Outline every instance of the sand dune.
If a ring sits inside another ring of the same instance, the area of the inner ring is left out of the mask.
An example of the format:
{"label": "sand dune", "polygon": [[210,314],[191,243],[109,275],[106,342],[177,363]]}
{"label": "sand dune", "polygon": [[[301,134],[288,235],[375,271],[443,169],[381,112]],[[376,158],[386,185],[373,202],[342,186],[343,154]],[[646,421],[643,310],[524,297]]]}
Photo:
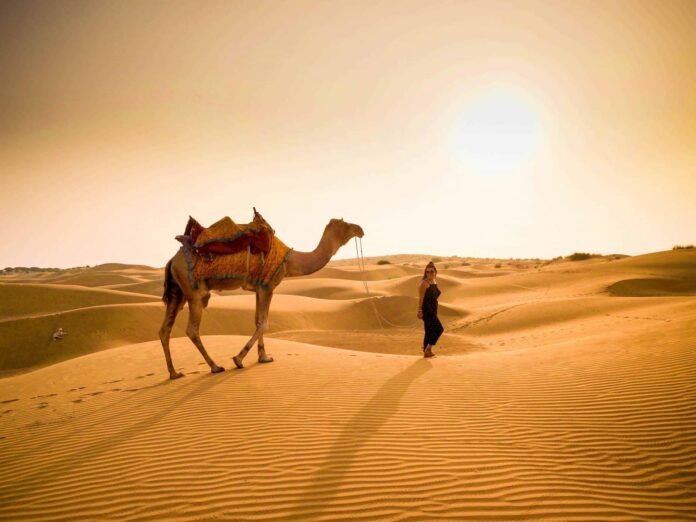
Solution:
{"label": "sand dune", "polygon": [[[688,251],[674,251],[612,261],[595,259],[583,262],[554,263],[541,269],[516,271],[495,277],[458,277],[450,274],[472,270],[470,266],[443,270],[438,282],[443,290],[442,311],[450,332],[478,336],[510,332],[525,328],[540,329],[549,324],[609,313],[616,314],[647,306],[647,302],[624,299],[602,300],[608,295],[688,296],[691,292],[689,268],[694,256]],[[0,322],[0,371],[56,362],[74,356],[127,343],[156,339],[162,312],[157,311],[160,281],[156,280],[91,288],[74,285],[0,284],[0,311],[5,322]],[[418,339],[419,321],[414,317],[415,291],[421,272],[420,268],[389,265],[367,266],[372,278],[367,284],[374,304],[370,303],[356,267],[327,267],[312,277],[287,280],[279,288],[272,308],[270,332],[293,331],[292,339],[300,339],[298,330],[307,332],[306,341],[325,343],[323,335],[311,331],[340,330],[357,339],[361,336],[352,332],[380,328],[412,329],[408,339]],[[235,291],[230,295],[213,297],[202,330],[207,334],[251,334],[253,321],[249,319],[254,302],[249,292]],[[112,268],[119,274],[130,273],[132,277],[162,278],[159,270],[114,264]],[[50,335],[59,325],[73,332],[57,350],[50,340]],[[127,312],[121,313],[119,306],[123,303],[153,303],[147,306],[129,306]],[[187,317],[184,311],[174,335],[182,335]],[[81,272],[104,274],[109,265],[101,265]],[[94,308],[102,304],[114,305],[104,309]],[[345,301],[339,307],[328,301]],[[655,273],[664,276],[655,283]],[[355,340],[340,344],[352,346]]]}
{"label": "sand dune", "polygon": [[330,266],[325,267],[314,274],[308,276],[304,276],[296,279],[304,279],[317,277],[326,278],[343,279],[360,281],[361,280],[373,281],[405,276],[410,275],[422,275],[423,270],[420,268],[392,265],[366,265],[364,271],[361,271],[357,265],[351,265],[338,268]]}
{"label": "sand dune", "polygon": [[71,284],[88,287],[130,284],[162,279],[162,269],[153,268],[142,265],[129,265],[117,263],[110,263],[89,267],[76,268],[60,270],[56,269],[47,271],[34,270],[29,272],[15,272],[3,274],[0,277],[4,282],[21,283],[38,283]]}
{"label": "sand dune", "polygon": [[620,281],[609,286],[608,291],[613,295],[619,296],[636,297],[674,296],[685,295],[696,295],[696,277],[675,279],[655,278],[629,279]]}
{"label": "sand dune", "polygon": [[154,280],[134,283],[120,284],[106,286],[103,288],[108,288],[125,292],[152,295],[161,298],[163,291],[163,280],[161,277]]}
{"label": "sand dune", "polygon": [[75,285],[93,287],[122,284],[127,284],[141,281],[133,277],[127,275],[116,273],[85,273],[53,278],[49,282],[68,285]]}
{"label": "sand dune", "polygon": [[[132,278],[131,282],[98,287],[46,284],[41,274],[32,274],[33,285],[0,284],[0,368],[14,373],[0,380],[0,520],[596,520],[693,520],[696,509],[696,359],[695,252],[673,251],[621,259],[606,258],[548,264],[474,263],[440,271],[441,315],[447,329],[431,361],[418,356],[423,331],[415,315],[417,286],[423,267],[368,264],[369,299],[355,266],[329,266],[311,277],[285,281],[274,297],[266,346],[275,363],[259,365],[252,350],[244,368],[213,376],[184,332],[188,310],[182,312],[171,343],[175,365],[188,376],[169,382],[157,333],[164,311],[155,288],[162,271],[124,265],[100,266],[94,273]],[[235,292],[213,296],[203,320],[204,343],[218,364],[231,368],[231,360],[252,333],[254,294]],[[70,333],[62,342],[52,342],[49,334],[58,323]]]}
{"label": "sand dune", "polygon": [[685,276],[694,276],[694,259],[696,256],[693,249],[688,250],[675,250],[652,253],[638,256],[628,257],[619,260],[591,265],[587,269],[591,271],[610,271],[626,273],[630,271],[649,273],[653,273],[658,272],[662,274],[676,276],[680,275]]}
{"label": "sand dune", "polygon": [[[10,520],[132,520],[221,518],[239,520],[449,520],[552,519],[575,520],[643,519],[686,520],[694,514],[694,453],[696,420],[692,412],[696,367],[690,348],[696,341],[692,328],[681,322],[667,339],[661,326],[627,342],[620,335],[515,352],[477,352],[430,361],[414,357],[337,350],[276,339],[266,341],[277,362],[211,376],[193,347],[180,338],[174,341],[175,361],[189,376],[173,383],[164,379],[161,349],[155,342],[117,348],[0,381],[3,406],[0,446],[0,518]],[[245,340],[240,337],[207,337],[205,341],[216,360],[229,364],[230,349]]]}
{"label": "sand dune", "polygon": [[156,300],[151,296],[133,292],[126,292],[110,289],[99,289],[75,287],[67,287],[55,284],[8,284],[0,283],[0,322],[25,317],[108,304],[136,303]]}

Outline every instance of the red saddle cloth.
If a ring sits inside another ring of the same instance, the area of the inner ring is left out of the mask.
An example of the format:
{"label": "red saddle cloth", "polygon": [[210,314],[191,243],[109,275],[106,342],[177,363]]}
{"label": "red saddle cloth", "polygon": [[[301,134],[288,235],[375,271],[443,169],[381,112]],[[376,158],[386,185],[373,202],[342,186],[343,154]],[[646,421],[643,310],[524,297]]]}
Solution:
{"label": "red saddle cloth", "polygon": [[[268,227],[263,224],[253,222],[246,225],[236,225],[228,218],[224,218],[207,229],[198,223],[194,218],[190,217],[186,229],[185,236],[189,236],[193,251],[202,255],[227,255],[236,253],[250,248],[251,253],[256,254],[262,253],[267,254],[271,249],[273,233]],[[215,233],[207,235],[203,232],[210,232],[215,226],[220,230],[219,237],[215,237]],[[206,236],[202,242],[198,240]]]}

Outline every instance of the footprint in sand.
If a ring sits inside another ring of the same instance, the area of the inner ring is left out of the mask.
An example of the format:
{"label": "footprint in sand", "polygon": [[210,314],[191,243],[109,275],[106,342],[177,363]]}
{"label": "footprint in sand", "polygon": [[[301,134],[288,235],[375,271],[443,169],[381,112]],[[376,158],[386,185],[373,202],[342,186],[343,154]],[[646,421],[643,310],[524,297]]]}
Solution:
{"label": "footprint in sand", "polygon": [[99,395],[105,393],[102,391],[95,391],[97,392],[88,393],[88,395],[93,396]]}
{"label": "footprint in sand", "polygon": [[11,400],[0,401],[0,404],[6,404],[14,402],[20,400],[18,399],[9,399]]}
{"label": "footprint in sand", "polygon": [[9,414],[10,413],[14,411],[10,409],[3,411],[1,415]]}
{"label": "footprint in sand", "polygon": [[115,389],[111,389],[110,391],[115,392],[121,391],[121,389],[119,388],[113,388]]}
{"label": "footprint in sand", "polygon": [[77,399],[70,402],[76,403],[80,403],[84,401],[81,399]]}
{"label": "footprint in sand", "polygon": [[41,402],[37,407],[37,408],[42,409],[48,407],[49,404],[45,402]]}

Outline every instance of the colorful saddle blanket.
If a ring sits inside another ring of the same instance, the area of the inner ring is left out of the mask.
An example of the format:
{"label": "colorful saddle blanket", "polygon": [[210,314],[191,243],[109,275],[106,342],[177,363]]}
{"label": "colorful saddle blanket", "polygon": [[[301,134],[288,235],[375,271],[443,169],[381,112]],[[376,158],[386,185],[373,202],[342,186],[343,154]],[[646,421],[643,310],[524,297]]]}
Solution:
{"label": "colorful saddle blanket", "polygon": [[190,270],[194,284],[201,280],[212,279],[237,279],[243,281],[243,289],[252,290],[259,286],[266,288],[270,287],[280,272],[290,250],[284,243],[274,236],[271,240],[270,248],[266,254],[259,253],[255,255],[245,250],[232,254],[209,257],[198,255],[192,255]]}
{"label": "colorful saddle blanket", "polygon": [[282,265],[290,250],[285,244],[274,236],[274,231],[257,213],[252,223],[241,225],[237,224],[228,217],[223,218],[206,229],[190,216],[184,235],[176,236],[182,244],[189,270],[189,279],[195,289],[199,281],[207,279],[236,279],[243,280],[243,287],[248,290],[253,290],[258,286],[269,287],[279,273]]}
{"label": "colorful saddle blanket", "polygon": [[190,218],[187,230],[191,238],[192,245],[195,252],[203,255],[208,254],[227,255],[250,249],[252,254],[262,253],[266,254],[270,251],[273,231],[263,220],[255,220],[250,223],[242,225],[236,224],[230,217],[225,217],[207,228],[202,227],[194,218]]}

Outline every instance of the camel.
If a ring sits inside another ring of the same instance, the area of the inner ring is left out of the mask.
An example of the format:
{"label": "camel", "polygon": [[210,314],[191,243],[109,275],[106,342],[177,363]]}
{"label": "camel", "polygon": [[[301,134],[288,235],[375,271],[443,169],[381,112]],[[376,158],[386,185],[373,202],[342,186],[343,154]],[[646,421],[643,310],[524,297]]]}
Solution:
{"label": "camel", "polygon": [[[189,306],[189,319],[186,334],[198,349],[213,373],[223,372],[224,368],[216,364],[208,354],[200,338],[199,331],[203,311],[208,303],[211,290],[232,290],[243,287],[243,281],[234,279],[215,280],[211,279],[199,281],[195,290],[189,282],[188,269],[184,253],[180,250],[166,265],[163,301],[166,306],[165,316],[159,334],[171,380],[184,376],[175,370],[169,348],[170,335],[177,316],[186,302]],[[258,363],[273,363],[273,358],[266,353],[262,335],[268,326],[269,311],[274,288],[286,277],[293,277],[311,274],[323,268],[342,246],[354,237],[363,237],[364,233],[360,226],[346,222],[342,219],[330,219],[317,246],[311,253],[291,250],[277,275],[267,289],[257,285],[255,290],[256,296],[255,330],[252,336],[237,355],[232,358],[236,368],[243,368],[243,359],[258,340]],[[261,215],[255,212],[255,219]]]}

